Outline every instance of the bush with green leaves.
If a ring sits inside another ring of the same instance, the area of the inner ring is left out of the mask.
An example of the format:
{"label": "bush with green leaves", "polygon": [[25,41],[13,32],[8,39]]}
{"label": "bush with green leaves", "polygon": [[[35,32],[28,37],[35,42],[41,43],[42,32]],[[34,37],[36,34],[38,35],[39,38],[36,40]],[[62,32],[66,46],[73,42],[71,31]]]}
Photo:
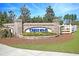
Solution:
{"label": "bush with green leaves", "polygon": [[12,37],[13,35],[10,30],[11,29],[0,29],[0,38],[3,38]]}
{"label": "bush with green leaves", "polygon": [[49,36],[56,35],[56,33],[50,32],[23,32],[22,35],[25,36]]}

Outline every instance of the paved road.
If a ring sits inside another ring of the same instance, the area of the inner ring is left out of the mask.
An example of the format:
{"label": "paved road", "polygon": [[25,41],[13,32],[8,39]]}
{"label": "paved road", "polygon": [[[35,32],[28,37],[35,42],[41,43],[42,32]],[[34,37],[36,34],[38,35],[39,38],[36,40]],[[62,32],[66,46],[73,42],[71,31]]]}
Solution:
{"label": "paved road", "polygon": [[53,52],[41,51],[32,50],[24,49],[15,48],[11,47],[1,44],[0,45],[0,56],[79,56],[78,54],[71,54],[65,53]]}

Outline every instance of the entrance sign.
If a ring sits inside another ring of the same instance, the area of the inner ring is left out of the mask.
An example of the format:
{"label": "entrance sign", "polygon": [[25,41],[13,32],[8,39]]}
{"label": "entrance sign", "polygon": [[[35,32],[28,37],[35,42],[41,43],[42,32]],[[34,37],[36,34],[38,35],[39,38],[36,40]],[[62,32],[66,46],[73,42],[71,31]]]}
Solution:
{"label": "entrance sign", "polygon": [[60,24],[55,22],[51,23],[23,23],[22,25],[22,20],[20,20],[22,19],[18,20],[13,23],[3,24],[5,27],[8,27],[13,29],[13,32],[11,29],[11,33],[12,31],[14,35],[18,36],[22,34],[22,32],[53,32],[59,35],[60,33]]}
{"label": "entrance sign", "polygon": [[51,30],[45,27],[32,27],[25,30],[27,32],[51,32]]}
{"label": "entrance sign", "polygon": [[47,28],[37,27],[32,27],[34,28],[30,28],[30,32],[48,32],[48,29]]}

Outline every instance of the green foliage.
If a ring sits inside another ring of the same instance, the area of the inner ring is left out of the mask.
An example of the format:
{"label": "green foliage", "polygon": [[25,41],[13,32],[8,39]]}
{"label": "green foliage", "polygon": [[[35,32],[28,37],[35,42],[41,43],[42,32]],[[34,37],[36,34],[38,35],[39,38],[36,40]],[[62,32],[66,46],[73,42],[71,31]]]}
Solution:
{"label": "green foliage", "polygon": [[9,15],[5,10],[4,12],[0,11],[0,27],[2,27],[4,23],[9,23],[13,22],[15,16],[14,15],[12,11],[9,12]]}
{"label": "green foliage", "polygon": [[42,19],[43,21],[42,17],[38,16],[37,17],[33,17],[30,21],[31,22],[35,23],[33,22],[39,23],[43,22]]}
{"label": "green foliage", "polygon": [[[23,23],[27,22],[31,22],[42,23],[40,22],[44,23],[43,22],[49,23],[47,22],[52,22],[55,16],[55,14],[52,8],[50,7],[52,6],[48,6],[46,9],[46,13],[45,16],[42,17],[38,16],[31,18],[30,15],[31,14],[29,9],[25,7],[27,6],[23,5],[20,9],[21,14],[18,18],[18,19],[22,19],[22,20]],[[13,20],[17,17],[16,16],[12,10],[9,10],[8,13],[6,11],[2,12],[0,12],[0,24],[2,27],[2,24],[7,23],[11,23],[15,21]]]}
{"label": "green foliage", "polygon": [[59,20],[60,25],[62,25],[63,24],[63,20]]}
{"label": "green foliage", "polygon": [[0,29],[0,38],[3,38],[12,37],[13,35],[9,29]]}
{"label": "green foliage", "polygon": [[21,35],[26,36],[48,36],[57,35],[55,33],[47,32],[25,32]]}
{"label": "green foliage", "polygon": [[77,25],[79,28],[79,21],[76,21],[72,22],[72,25]]}
{"label": "green foliage", "polygon": [[0,27],[2,27],[3,21],[4,20],[2,12],[0,12]]}
{"label": "green foliage", "polygon": [[60,17],[55,17],[54,23],[55,22],[56,22],[60,24],[61,26],[63,23],[63,21],[62,16],[58,16]]}
{"label": "green foliage", "polygon": [[13,23],[11,22],[14,22],[15,17],[16,17],[13,11],[11,9],[9,12],[8,10],[9,16],[8,15],[9,22]]}
{"label": "green foliage", "polygon": [[54,18],[55,14],[52,8],[50,7],[52,6],[48,6],[46,10],[45,18],[50,22],[52,22]]}
{"label": "green foliage", "polygon": [[52,8],[50,7],[52,6],[48,6],[46,10],[46,13],[44,17],[36,16],[38,17],[33,17],[30,21],[30,22],[43,23],[47,23],[52,22],[55,17],[55,14]]}
{"label": "green foliage", "polygon": [[76,19],[77,21],[77,15],[75,14],[67,14],[64,16],[64,20],[67,20],[69,22],[67,24],[73,23]]}
{"label": "green foliage", "polygon": [[21,14],[19,18],[21,18],[23,23],[28,22],[29,22],[30,18],[30,14],[31,14],[29,9],[25,7],[27,6],[23,5],[24,6],[20,8]]}

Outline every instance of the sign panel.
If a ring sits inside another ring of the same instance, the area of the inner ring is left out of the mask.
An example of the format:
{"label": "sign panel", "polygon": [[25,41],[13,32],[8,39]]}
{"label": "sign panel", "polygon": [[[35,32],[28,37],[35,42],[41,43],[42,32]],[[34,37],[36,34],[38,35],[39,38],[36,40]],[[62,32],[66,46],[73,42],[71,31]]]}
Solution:
{"label": "sign panel", "polygon": [[45,27],[32,27],[25,30],[27,32],[51,32],[51,30]]}

